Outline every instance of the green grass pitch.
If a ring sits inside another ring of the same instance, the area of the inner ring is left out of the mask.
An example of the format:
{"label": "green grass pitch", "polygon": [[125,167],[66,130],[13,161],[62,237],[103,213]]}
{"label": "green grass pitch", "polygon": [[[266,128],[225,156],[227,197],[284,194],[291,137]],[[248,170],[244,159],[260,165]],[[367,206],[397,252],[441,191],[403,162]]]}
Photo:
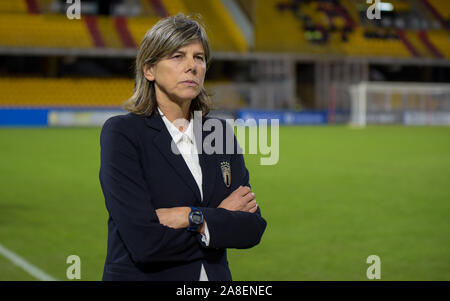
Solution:
{"label": "green grass pitch", "polygon": [[[374,254],[381,258],[381,280],[450,280],[450,127],[414,127],[388,126],[370,127],[361,130],[340,126],[318,127],[280,127],[280,158],[278,164],[271,166],[259,166],[260,155],[245,155],[253,190],[268,225],[260,246],[247,250],[229,250],[229,261],[234,280],[366,280],[367,256]],[[107,214],[98,179],[99,163],[99,128],[70,129],[55,128],[51,129],[0,129],[0,243],[58,280],[66,280],[66,258],[74,253],[81,258],[81,280],[100,280],[106,252]],[[0,255],[0,280],[34,280],[31,276]]]}

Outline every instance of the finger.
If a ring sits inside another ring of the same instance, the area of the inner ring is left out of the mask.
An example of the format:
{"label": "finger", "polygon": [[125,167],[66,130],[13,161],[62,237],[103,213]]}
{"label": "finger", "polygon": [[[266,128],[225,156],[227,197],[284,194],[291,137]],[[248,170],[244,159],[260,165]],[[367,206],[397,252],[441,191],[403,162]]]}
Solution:
{"label": "finger", "polygon": [[249,193],[250,191],[251,193],[251,191],[250,187],[246,186],[240,186],[240,188],[238,188],[238,191],[241,196],[243,196]]}
{"label": "finger", "polygon": [[255,194],[253,192],[249,192],[249,193],[242,197],[244,202],[248,202],[246,203],[250,202],[255,199]]}
{"label": "finger", "polygon": [[257,203],[255,199],[251,201],[248,203],[248,208],[249,210],[257,206]]}
{"label": "finger", "polygon": [[235,188],[235,192],[242,192],[245,188],[245,186],[240,185],[236,190]]}
{"label": "finger", "polygon": [[258,205],[255,200],[255,206],[248,211],[251,213],[255,213],[256,212],[258,208]]}
{"label": "finger", "polygon": [[245,208],[244,206],[244,211],[246,212],[250,212],[250,210],[254,208],[256,205],[256,200],[253,200],[246,204]]}

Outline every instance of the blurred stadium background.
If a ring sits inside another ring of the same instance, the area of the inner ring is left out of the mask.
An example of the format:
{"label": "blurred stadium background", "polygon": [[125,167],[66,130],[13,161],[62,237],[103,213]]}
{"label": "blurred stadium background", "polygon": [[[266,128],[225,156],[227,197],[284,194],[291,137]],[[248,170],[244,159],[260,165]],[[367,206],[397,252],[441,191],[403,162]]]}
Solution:
{"label": "blurred stadium background", "polygon": [[261,244],[251,250],[229,250],[229,261],[235,280],[366,280],[367,256],[374,254],[381,257],[381,280],[450,280],[450,87],[450,2],[445,0],[381,0],[377,6],[382,18],[373,18],[373,5],[363,0],[163,0],[81,1],[81,19],[69,19],[75,1],[41,0],[0,0],[0,280],[39,280],[11,258],[9,251],[57,279],[66,280],[67,256],[74,254],[81,257],[81,280],[100,280],[106,252],[107,215],[98,180],[100,126],[109,116],[126,113],[119,106],[133,91],[133,63],[137,46],[147,30],[161,18],[178,13],[200,14],[207,28],[213,51],[213,62],[207,74],[206,86],[212,97],[215,110],[212,114],[225,118],[280,118],[280,161],[274,166],[260,166],[259,155],[246,155],[252,185],[269,225]]}

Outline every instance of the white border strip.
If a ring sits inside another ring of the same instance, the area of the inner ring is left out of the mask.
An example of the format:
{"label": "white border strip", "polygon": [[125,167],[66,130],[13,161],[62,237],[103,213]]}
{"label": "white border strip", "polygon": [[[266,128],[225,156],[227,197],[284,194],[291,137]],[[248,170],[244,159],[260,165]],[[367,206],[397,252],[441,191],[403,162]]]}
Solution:
{"label": "white border strip", "polygon": [[4,247],[4,246],[0,244],[0,254],[7,258],[8,259],[17,266],[21,268],[31,275],[39,280],[44,281],[58,281],[35,266],[31,264],[13,252]]}

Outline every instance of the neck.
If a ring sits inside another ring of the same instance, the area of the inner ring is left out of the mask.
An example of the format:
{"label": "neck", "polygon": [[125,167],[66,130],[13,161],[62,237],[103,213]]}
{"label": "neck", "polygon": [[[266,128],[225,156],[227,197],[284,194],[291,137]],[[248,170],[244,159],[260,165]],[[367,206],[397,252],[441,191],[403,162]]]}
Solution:
{"label": "neck", "polygon": [[157,100],[158,106],[162,112],[171,123],[178,119],[184,119],[189,121],[190,119],[190,108],[191,100],[187,101],[176,102],[164,98],[158,97],[157,96]]}

